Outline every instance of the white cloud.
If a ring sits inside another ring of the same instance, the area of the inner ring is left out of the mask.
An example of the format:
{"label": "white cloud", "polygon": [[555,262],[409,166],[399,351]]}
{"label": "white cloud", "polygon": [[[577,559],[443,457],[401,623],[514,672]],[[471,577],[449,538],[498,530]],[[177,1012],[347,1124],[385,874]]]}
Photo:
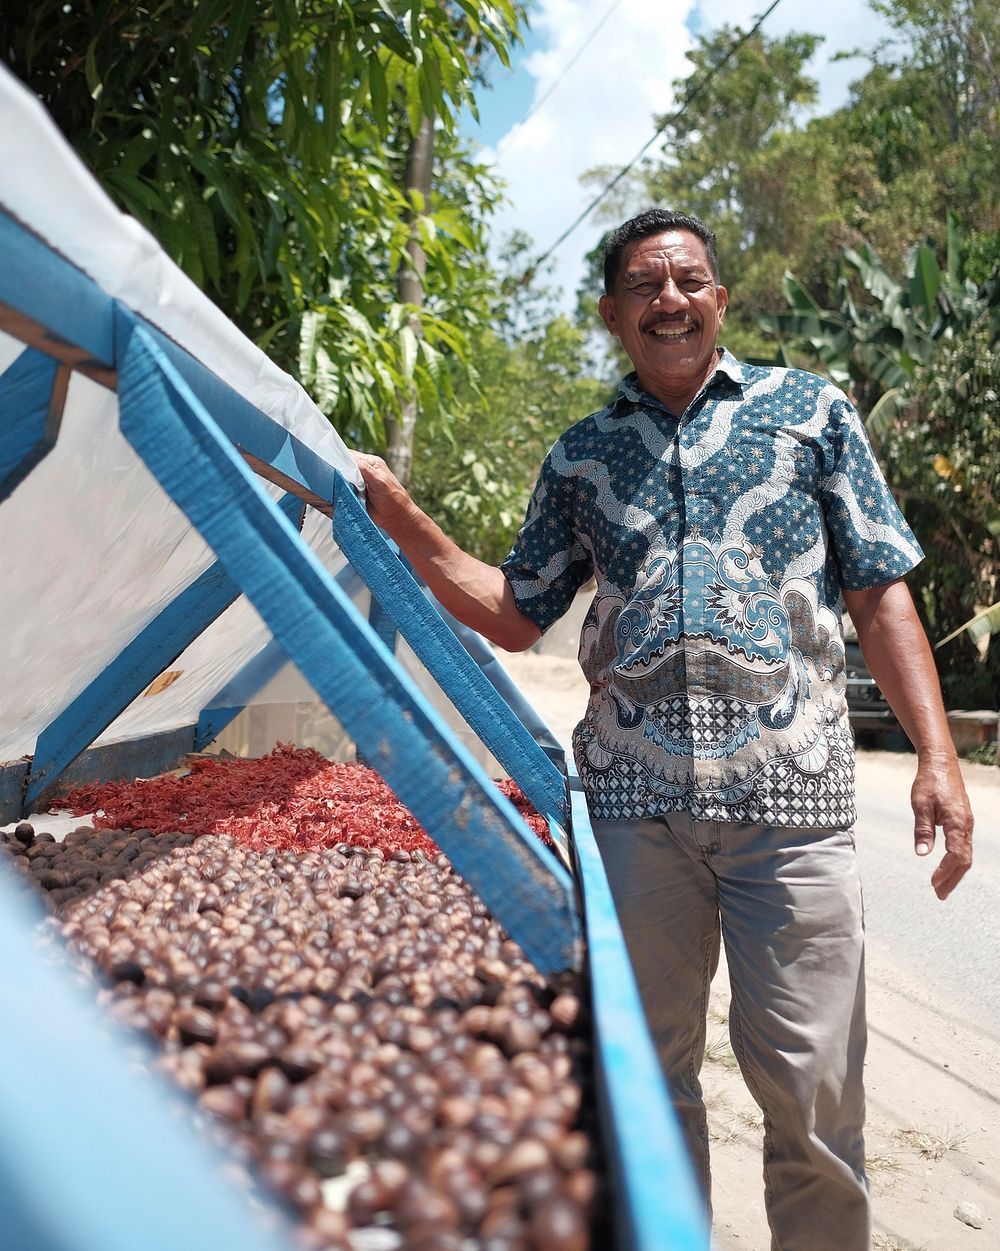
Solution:
{"label": "white cloud", "polygon": [[[832,63],[835,53],[871,48],[891,33],[884,19],[872,10],[869,0],[838,0],[834,3],[817,4],[812,0],[783,0],[764,23],[763,32],[773,39],[793,32],[820,35],[824,40],[807,70],[820,84],[818,111],[827,112],[844,103],[850,83],[864,72],[865,62],[861,59]],[[762,0],[699,0],[697,7],[705,31],[714,31],[723,25],[736,25],[745,31],[767,6]]]}
{"label": "white cloud", "polygon": [[[685,54],[694,42],[685,22],[694,8],[704,33],[732,23],[746,30],[767,6],[763,0],[622,0],[612,15],[539,110],[511,128],[494,148],[483,153],[507,184],[509,203],[494,219],[494,236],[498,243],[516,227],[530,233],[539,251],[549,248],[586,206],[597,190],[580,184],[582,173],[601,165],[617,170],[632,159],[653,133],[655,116],[669,111],[673,103],[672,83],[690,72]],[[836,5],[817,5],[807,0],[783,0],[763,28],[773,38],[794,30],[824,35],[824,42],[810,70],[820,83],[820,111],[828,111],[843,102],[849,82],[863,70],[862,62],[829,63],[834,52],[872,46],[888,33],[885,23],[871,11],[868,0],[837,0]],[[538,0],[531,19],[538,45],[522,66],[535,80],[533,102],[542,100],[610,8],[609,0]],[[563,307],[571,309],[583,270],[583,258],[608,225],[591,215],[556,252],[554,280],[563,290]],[[646,206],[625,205],[627,212]]]}
{"label": "white cloud", "polygon": [[[668,112],[672,102],[671,82],[687,73],[686,51],[693,43],[684,23],[691,4],[624,0],[538,111],[512,128],[492,151],[485,154],[506,182],[510,205],[495,218],[494,233],[500,239],[516,227],[528,231],[541,251],[549,246],[586,206],[595,192],[580,185],[581,174],[600,164],[620,169],[652,135],[654,115]],[[536,80],[533,100],[538,101],[553,85],[609,8],[609,0],[539,0],[531,25],[540,38],[540,47],[526,59],[525,68]],[[566,308],[570,306],[583,269],[583,257],[607,227],[588,219],[556,253],[556,282],[564,288]]]}

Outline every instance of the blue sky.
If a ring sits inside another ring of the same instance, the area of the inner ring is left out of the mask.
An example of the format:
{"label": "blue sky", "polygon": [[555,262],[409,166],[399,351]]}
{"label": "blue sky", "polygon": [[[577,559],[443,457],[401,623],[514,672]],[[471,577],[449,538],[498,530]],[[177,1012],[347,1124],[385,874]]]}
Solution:
{"label": "blue sky", "polygon": [[[483,147],[483,154],[506,183],[508,202],[493,223],[497,241],[518,228],[532,236],[539,252],[548,248],[594,196],[595,188],[582,186],[580,176],[597,165],[616,170],[632,159],[654,131],[654,115],[668,112],[672,104],[671,83],[689,72],[685,52],[693,45],[695,31],[711,32],[728,23],[747,29],[767,6],[767,0],[535,0],[525,44],[514,52],[510,71],[495,65],[492,89],[479,94],[480,123],[467,119],[464,132]],[[865,0],[839,0],[836,5],[817,5],[812,0],[782,0],[762,29],[773,38],[793,30],[824,35],[824,43],[811,68],[820,85],[819,111],[830,111],[845,100],[849,83],[865,66],[861,60],[832,63],[834,53],[875,45],[888,31]],[[611,223],[593,214],[556,250],[553,282],[562,292],[561,307],[572,308],[585,254]],[[620,202],[609,207],[617,220],[645,206]],[[594,29],[603,21],[599,33],[588,43]]]}

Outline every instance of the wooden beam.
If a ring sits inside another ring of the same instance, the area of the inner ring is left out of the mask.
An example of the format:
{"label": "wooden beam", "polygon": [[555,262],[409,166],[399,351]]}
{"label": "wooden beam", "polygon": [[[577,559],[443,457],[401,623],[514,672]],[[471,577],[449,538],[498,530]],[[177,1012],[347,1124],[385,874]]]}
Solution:
{"label": "wooden beam", "polygon": [[44,325],[8,304],[0,302],[0,330],[37,351],[61,363],[69,371],[76,371],[111,390],[116,390],[117,380],[114,369],[97,360],[83,349],[51,332]]}

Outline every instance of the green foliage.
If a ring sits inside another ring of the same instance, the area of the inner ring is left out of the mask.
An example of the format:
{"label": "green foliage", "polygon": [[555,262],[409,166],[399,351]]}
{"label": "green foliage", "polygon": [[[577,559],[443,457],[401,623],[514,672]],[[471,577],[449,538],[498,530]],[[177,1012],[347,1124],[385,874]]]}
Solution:
{"label": "green foliage", "polygon": [[461,546],[492,564],[506,557],[521,521],[544,455],[556,438],[572,423],[600,407],[610,398],[607,386],[588,375],[585,333],[559,316],[510,343],[495,332],[487,332],[478,343],[475,363],[479,378],[478,390],[461,386],[454,426],[434,431],[418,430],[413,485],[414,496]]}
{"label": "green foliage", "polygon": [[[790,269],[822,308],[837,308],[842,270],[838,262],[842,249],[867,243],[892,271],[903,268],[909,243],[937,233],[951,210],[983,238],[1000,229],[997,187],[1000,183],[1000,79],[993,60],[1000,41],[1000,8],[986,0],[872,0],[893,26],[893,40],[873,55],[870,70],[853,85],[847,105],[827,117],[808,117],[816,88],[807,70],[818,41],[813,35],[793,34],[773,40],[759,34],[746,42],[714,76],[692,106],[665,129],[662,153],[622,184],[606,211],[613,218],[652,203],[698,213],[717,231],[723,279],[730,292],[726,344],[739,354],[765,358],[770,352],[757,318],[784,306],[783,274]],[[692,78],[674,84],[678,98],[724,59],[739,33],[726,27],[700,42],[692,55]],[[603,182],[608,171],[596,170],[590,180]],[[989,275],[969,269],[979,284]]]}
{"label": "green foliage", "polygon": [[[756,355],[767,349],[755,319],[780,297],[780,279],[790,254],[815,250],[823,232],[823,206],[816,204],[817,162],[809,158],[797,165],[789,161],[788,122],[816,99],[816,83],[804,72],[820,38],[796,33],[775,40],[759,33],[741,45],[722,68],[741,32],[726,26],[710,37],[701,37],[690,55],[691,77],[674,83],[675,97],[681,98],[701,82],[695,104],[671,117],[663,132],[662,157],[639,168],[603,210],[605,220],[618,219],[626,211],[655,204],[694,213],[710,224],[717,234],[724,282],[732,294],[726,329],[726,344],[741,354]],[[597,168],[584,181],[604,184],[610,171]]]}
{"label": "green foliage", "polygon": [[868,245],[842,250],[838,309],[822,309],[798,279],[786,274],[785,293],[791,312],[761,319],[767,331],[807,342],[827,373],[857,397],[890,478],[928,555],[913,576],[931,637],[945,643],[965,632],[952,650],[938,655],[945,688],[953,702],[967,707],[998,700],[999,648],[982,662],[976,648],[994,628],[998,615],[981,610],[997,598],[1000,551],[1000,348],[1000,270],[980,285],[967,276],[967,256],[979,259],[985,250],[975,235],[967,242],[959,221],[951,214],[944,265],[930,243],[911,246],[904,280],[896,280]]}
{"label": "green foliage", "polygon": [[[933,639],[940,640],[1000,598],[1000,347],[996,328],[984,321],[942,342],[935,358],[917,375],[909,412],[896,418],[881,445],[889,479],[901,486],[904,508],[928,555],[911,577]],[[964,632],[936,652],[944,686],[952,707],[1000,707],[1000,647],[991,644],[982,658],[979,649],[987,642],[988,630]]]}
{"label": "green foliage", "polygon": [[[664,163],[648,177],[648,190],[654,200],[683,207],[711,223],[727,256],[740,253],[769,223],[767,214],[758,212],[745,187],[750,163],[786,125],[798,107],[814,103],[817,84],[803,72],[820,40],[817,36],[794,33],[774,40],[758,33],[742,44],[722,69],[718,69],[741,34],[733,27],[723,27],[710,38],[701,37],[688,57],[692,63],[692,82],[700,85],[695,105],[672,116],[663,133]],[[674,84],[680,96],[682,83]]]}
{"label": "green foliage", "polygon": [[[168,0],[154,6],[38,0],[31,7],[0,16],[0,47],[10,67],[36,91],[84,160],[119,204],[145,224],[168,252],[272,358],[316,390],[323,406],[348,438],[379,444],[383,415],[398,405],[398,382],[412,377],[423,400],[437,404],[441,357],[467,354],[466,276],[473,291],[485,266],[482,221],[498,193],[488,177],[452,139],[458,107],[470,103],[482,53],[492,48],[504,63],[521,15],[513,0],[456,0],[455,4],[400,0]],[[438,119],[445,173],[431,204],[412,203],[401,186],[408,142],[426,115]],[[422,343],[413,343],[412,322],[394,305],[394,280],[412,227],[428,249],[427,305]]]}
{"label": "green foliage", "polygon": [[980,286],[966,277],[963,255],[964,231],[954,214],[949,215],[946,263],[941,267],[932,242],[913,245],[908,253],[904,280],[896,281],[870,245],[842,249],[836,288],[838,307],[823,309],[795,276],[786,272],[782,286],[791,312],[760,317],[761,326],[786,344],[789,339],[805,340],[831,378],[852,391],[864,411],[871,409],[868,428],[875,437],[881,436],[888,416],[906,406],[907,392],[919,369],[934,360],[941,341],[982,322],[995,331],[1000,327],[1000,284],[992,280]]}

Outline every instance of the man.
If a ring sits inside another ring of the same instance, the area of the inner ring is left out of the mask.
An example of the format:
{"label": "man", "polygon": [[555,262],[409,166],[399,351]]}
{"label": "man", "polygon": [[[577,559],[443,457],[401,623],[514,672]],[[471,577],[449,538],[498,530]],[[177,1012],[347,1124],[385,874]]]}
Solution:
{"label": "man", "polygon": [[703,1057],[708,991],[724,938],[732,988],[731,1038],[747,1084],[763,1111],[766,1204],[775,1249],[863,1251],[870,1242],[869,1188],[864,1169],[862,1069],[865,1045],[862,900],[854,851],[853,744],[846,711],[841,605],[849,609],[870,668],[918,752],[912,797],[917,855],[930,854],[940,825],[946,850],[930,881],[944,900],[971,865],[972,818],[946,721],[932,658],[902,577],[923,555],[885,485],[856,412],[838,389],[807,372],[742,365],[716,344],[729,299],[719,277],[714,234],[696,218],[655,210],[628,221],[607,239],[601,316],[635,366],[610,406],[571,427],[548,454],[515,547],[500,570],[465,555],[415,506],[378,458],[359,456],[373,518],[390,533],[451,612],[509,651],[527,648],[567,609],[580,585],[596,575],[597,592],[583,627],[579,659],[592,688],[587,713],[574,735],[574,749],[652,1033],[700,1182],[709,1195],[708,1131],[698,1076]]}

